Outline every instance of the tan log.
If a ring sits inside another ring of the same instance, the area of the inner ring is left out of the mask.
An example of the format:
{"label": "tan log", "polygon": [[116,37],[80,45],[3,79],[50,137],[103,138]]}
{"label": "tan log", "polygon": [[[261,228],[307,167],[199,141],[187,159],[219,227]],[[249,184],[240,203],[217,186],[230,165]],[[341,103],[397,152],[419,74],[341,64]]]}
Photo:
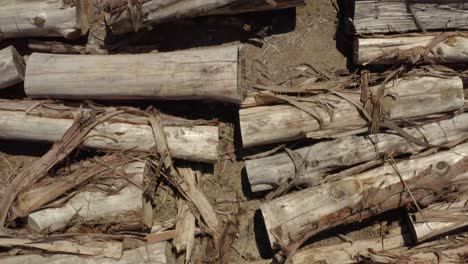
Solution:
{"label": "tan log", "polygon": [[27,219],[27,227],[37,232],[53,232],[65,227],[75,218],[81,222],[106,223],[115,223],[123,220],[126,215],[140,216],[143,223],[143,182],[145,177],[145,173],[147,173],[146,162],[132,162],[115,168],[116,171],[121,171],[131,178],[130,182],[121,176],[119,180],[120,184],[127,183],[122,189],[114,194],[110,194],[96,190],[84,191],[80,192],[67,201],[63,206],[45,209],[30,214]]}
{"label": "tan log", "polygon": [[243,98],[243,94],[241,82],[241,66],[238,59],[238,46],[222,46],[218,47],[165,53],[112,55],[67,55],[34,53],[29,57],[25,80],[25,91],[28,96],[35,98],[81,99],[122,100],[158,99],[165,100],[195,100],[206,99],[230,102],[240,104]]}
{"label": "tan log", "polygon": [[[376,135],[356,136],[348,136],[330,141],[321,142],[294,150],[307,164],[303,173],[296,178],[296,185],[312,185],[328,173],[334,171],[376,159],[390,152],[394,155],[405,154],[415,154],[427,148],[427,146],[416,145],[393,131]],[[257,159],[245,161],[247,176],[253,192],[269,190],[276,187],[285,180],[295,178],[296,169],[293,161],[287,152],[281,153]],[[404,128],[404,131],[423,142],[433,145],[442,145],[461,141],[468,138],[468,114],[462,114],[450,119],[433,122],[414,128]]]}
{"label": "tan log", "polygon": [[[45,142],[57,142],[73,123],[73,115],[79,112],[79,108],[66,107],[59,104],[28,101],[18,101],[0,100],[0,139]],[[83,143],[84,146],[92,149],[109,150],[123,150],[150,151],[156,144],[152,130],[147,119],[137,115],[129,114],[122,114],[107,122],[101,123],[92,130]],[[207,162],[216,162],[218,158],[218,145],[219,139],[217,126],[199,125],[194,125],[189,122],[175,120],[177,125],[168,125],[164,127],[171,154],[176,158]],[[90,108],[85,108],[84,111],[90,111]]]}
{"label": "tan log", "polygon": [[162,242],[160,243],[150,244],[134,249],[128,250],[124,250],[120,259],[115,259],[101,256],[93,257],[84,257],[79,255],[63,254],[46,255],[32,254],[1,257],[0,258],[0,262],[3,264],[49,264],[53,263],[56,264],[60,263],[75,264],[80,264],[84,263],[91,264],[125,264],[138,263],[161,264],[166,264],[166,259],[165,250],[167,242]]}
{"label": "tan log", "polygon": [[415,63],[425,61],[441,63],[459,63],[468,62],[468,38],[464,36],[457,36],[457,34],[452,34],[452,36],[446,38],[430,49],[425,57],[426,50],[430,44],[440,36],[432,34],[430,35],[406,36],[393,37],[359,38],[355,38],[354,47],[354,60],[355,64],[363,65],[372,64],[386,64],[409,63]]}
{"label": "tan log", "polygon": [[35,37],[64,37],[68,39],[75,39],[86,33],[88,25],[86,15],[86,2],[82,0],[73,1],[74,4],[70,4],[70,1],[56,0],[3,0],[0,12],[0,38]]}
{"label": "tan log", "polygon": [[354,26],[357,34],[368,34],[398,32],[456,29],[460,30],[464,29],[468,29],[468,25],[466,22],[468,19],[468,11],[464,5],[456,0],[441,1],[435,0],[420,0],[412,1],[408,4],[405,0],[386,0],[382,1],[378,0],[368,0],[364,1],[356,1],[355,5]]}
{"label": "tan log", "polygon": [[[293,252],[307,239],[321,231],[343,224],[352,222],[367,218],[373,215],[404,206],[412,202],[414,197],[415,201],[427,204],[431,202],[444,188],[458,188],[464,185],[464,181],[455,177],[465,172],[468,165],[468,142],[451,149],[424,157],[386,164],[377,168],[332,182],[326,183],[284,196],[264,203],[261,208],[271,245]],[[411,196],[405,186],[411,190]]]}
{"label": "tan log", "polygon": [[1,50],[0,51],[0,89],[6,88],[15,84],[22,82],[24,78],[25,62],[21,55],[19,54],[13,46],[10,46]]}
{"label": "tan log", "polygon": [[[336,137],[342,134],[354,134],[366,132],[367,121],[353,103],[360,103],[360,95],[349,93],[346,99],[332,94],[320,95],[309,98],[313,100],[326,102],[331,105],[332,114],[318,103],[301,102],[323,120],[322,128],[316,117],[294,106],[285,105],[264,106],[247,108],[239,110],[241,135],[244,147],[249,147],[286,141],[308,137],[313,138]],[[412,76],[398,79],[387,83],[383,100],[383,114],[390,120],[407,119],[456,110],[462,107],[464,102],[463,85],[462,80],[457,77],[444,78],[428,76]],[[379,86],[369,88],[375,93]]]}
{"label": "tan log", "polygon": [[[103,0],[100,2],[106,11],[106,20],[115,35],[133,31],[137,31],[144,28],[149,28],[155,24],[186,18],[210,15],[217,15],[234,14],[257,11],[288,8],[304,4],[304,0],[277,0],[270,2],[263,0],[255,0],[251,1],[241,0],[203,0],[205,1],[177,0],[147,0],[140,6],[128,6],[127,1]],[[116,12],[114,9],[121,10]]]}

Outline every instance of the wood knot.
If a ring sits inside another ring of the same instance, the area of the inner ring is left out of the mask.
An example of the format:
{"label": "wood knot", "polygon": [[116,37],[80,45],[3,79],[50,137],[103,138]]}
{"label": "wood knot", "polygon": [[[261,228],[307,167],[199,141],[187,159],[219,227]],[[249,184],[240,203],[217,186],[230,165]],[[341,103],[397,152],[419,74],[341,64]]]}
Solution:
{"label": "wood knot", "polygon": [[446,174],[448,172],[449,168],[449,164],[445,161],[438,161],[435,167],[435,171],[438,176],[442,176]]}
{"label": "wood knot", "polygon": [[41,16],[37,16],[33,18],[33,22],[36,26],[41,27],[45,24],[45,18]]}
{"label": "wood knot", "polygon": [[457,38],[455,37],[448,37],[445,42],[447,45],[451,46],[455,46],[457,43]]}
{"label": "wood knot", "polygon": [[353,180],[346,180],[338,183],[332,186],[331,191],[331,197],[332,197],[337,200],[340,200],[353,195],[358,192],[360,188],[360,184],[357,180],[351,179]]}

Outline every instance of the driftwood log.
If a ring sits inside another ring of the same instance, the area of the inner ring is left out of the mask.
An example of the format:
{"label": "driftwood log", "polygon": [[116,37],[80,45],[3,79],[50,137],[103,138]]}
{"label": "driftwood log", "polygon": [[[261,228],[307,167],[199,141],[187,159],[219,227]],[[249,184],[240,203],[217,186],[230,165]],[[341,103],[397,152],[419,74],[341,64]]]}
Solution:
{"label": "driftwood log", "polygon": [[0,89],[6,88],[15,84],[22,82],[24,78],[25,66],[25,62],[23,58],[16,50],[13,46],[10,46],[1,50],[0,51]]}
{"label": "driftwood log", "polygon": [[68,254],[55,254],[51,255],[35,254],[20,255],[12,256],[0,257],[0,262],[4,264],[16,264],[20,263],[25,264],[45,264],[56,263],[79,264],[83,263],[94,264],[106,264],[143,263],[166,264],[166,259],[165,250],[167,242],[160,242],[162,243],[149,244],[135,249],[127,250],[123,250],[121,258],[116,259],[100,256],[93,257]]}
{"label": "driftwood log", "polygon": [[[73,123],[74,117],[79,113],[80,109],[42,101],[20,101],[0,100],[0,139],[7,140],[14,140],[48,142],[57,142]],[[156,143],[148,118],[133,114],[119,114],[110,120],[96,126],[85,139],[83,145],[88,148],[106,150],[125,150],[148,151],[152,150]],[[207,162],[216,162],[218,158],[218,126],[208,125],[198,125],[194,122],[178,118],[174,119],[168,117],[163,124],[171,153],[175,158]],[[84,108],[83,111],[91,111],[91,108]]]}
{"label": "driftwood log", "polygon": [[210,15],[216,15],[235,14],[249,12],[288,8],[304,4],[304,0],[277,0],[273,1],[257,0],[250,1],[242,0],[208,0],[202,1],[180,0],[146,0],[141,4],[130,6],[127,1],[101,0],[101,4],[106,12],[106,20],[115,35],[133,31],[137,31],[144,28],[149,28],[155,24],[186,18]]}
{"label": "driftwood log", "polygon": [[436,196],[442,197],[451,191],[456,192],[457,188],[464,187],[465,181],[457,180],[457,176],[464,173],[468,165],[468,142],[449,150],[423,157],[393,163],[393,159],[387,164],[365,172],[297,192],[272,200],[263,204],[261,209],[272,248],[281,249],[287,255],[294,252],[310,237],[321,231],[343,224],[361,220],[386,211],[404,206],[414,201],[427,204],[434,200]]}
{"label": "driftwood log", "polygon": [[[408,36],[386,37],[365,38],[359,37],[355,39],[354,46],[354,60],[355,64],[363,65],[372,64],[386,64],[409,63],[427,62],[448,63],[461,63],[468,62],[468,37],[460,35],[456,33],[448,34],[442,34],[436,35],[424,35]],[[431,44],[435,41],[439,42],[434,45]],[[430,50],[426,49],[430,46]]]}
{"label": "driftwood log", "polygon": [[[416,145],[394,131],[375,135],[361,136],[349,136],[329,141],[320,142],[315,144],[294,150],[306,165],[303,172],[296,176],[296,168],[292,159],[287,152],[280,153],[266,157],[246,161],[246,171],[251,188],[253,192],[269,190],[276,187],[285,180],[295,178],[296,185],[312,185],[322,179],[327,173],[383,157],[387,152],[394,155],[405,154],[415,154],[429,147],[427,146]],[[407,133],[417,139],[432,145],[441,145],[458,142],[468,138],[468,114],[461,114],[450,119],[428,123],[419,127],[402,129]]]}
{"label": "driftwood log", "polygon": [[25,78],[25,92],[29,97],[36,98],[123,100],[155,99],[172,100],[194,100],[207,99],[224,101],[241,104],[243,96],[241,81],[241,66],[238,59],[239,46],[222,46],[213,48],[165,53],[153,54],[97,55],[68,55],[33,53],[28,59],[28,65]]}
{"label": "driftwood log", "polygon": [[462,2],[455,0],[442,1],[438,0],[418,0],[409,2],[404,0],[386,0],[382,1],[378,0],[368,0],[364,1],[358,0],[355,4],[354,26],[357,34],[368,34],[398,32],[421,31],[431,30],[462,29],[468,29],[468,25],[466,22],[468,19],[468,6]]}
{"label": "driftwood log", "polygon": [[[360,103],[360,95],[349,93],[346,98],[331,94],[319,95],[309,98],[311,102],[302,102],[311,112],[315,112],[315,117],[297,107],[289,105],[264,106],[247,108],[239,110],[241,135],[244,147],[250,147],[309,137],[310,138],[337,137],[346,134],[355,134],[365,132],[368,121],[354,105]],[[464,102],[463,83],[459,77],[451,77],[447,78],[427,76],[409,76],[386,83],[385,94],[382,100],[382,113],[389,120],[407,119],[456,110],[462,107]],[[375,95],[380,86],[369,87],[372,93]],[[329,104],[329,108],[322,107],[325,102]]]}
{"label": "driftwood log", "polygon": [[75,39],[86,33],[88,29],[88,23],[86,13],[87,3],[83,0],[74,1],[54,0],[3,0],[0,12],[0,38],[33,37],[63,37],[69,39]]}

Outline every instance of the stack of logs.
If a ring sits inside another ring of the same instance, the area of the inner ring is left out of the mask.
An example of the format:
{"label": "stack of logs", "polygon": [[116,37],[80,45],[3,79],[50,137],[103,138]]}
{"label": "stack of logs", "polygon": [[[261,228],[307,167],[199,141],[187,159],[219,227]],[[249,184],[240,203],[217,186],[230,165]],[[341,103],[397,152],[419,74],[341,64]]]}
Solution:
{"label": "stack of logs", "polygon": [[[239,112],[241,135],[244,149],[267,145],[270,150],[247,158],[245,168],[252,192],[266,192],[266,200],[260,207],[272,249],[276,251],[278,259],[295,263],[354,263],[360,261],[375,263],[465,263],[468,250],[468,243],[442,244],[421,243],[440,235],[465,227],[468,223],[467,205],[468,137],[468,114],[464,113],[467,75],[466,66],[468,59],[468,34],[462,31],[467,29],[468,6],[460,1],[440,1],[356,0],[351,6],[355,15],[346,19],[354,25],[354,62],[359,70],[355,76],[337,77],[321,76],[292,87],[263,83],[255,85],[256,90],[248,95]],[[402,228],[393,228],[380,238],[345,243],[323,247],[306,248],[296,253],[307,240],[324,231],[335,227],[353,223],[396,209],[407,207],[406,222]]]}
{"label": "stack of logs", "polygon": [[[118,1],[8,0],[0,7],[0,39],[43,37],[40,41],[30,40],[29,50],[50,51],[46,53],[34,52],[23,57],[12,45],[0,50],[0,88],[5,95],[23,88],[27,99],[0,99],[0,139],[10,141],[42,142],[54,144],[46,154],[34,163],[13,173],[0,190],[0,263],[166,263],[166,240],[173,239],[177,252],[185,252],[187,264],[190,260],[195,234],[202,233],[212,237],[217,251],[222,245],[225,225],[199,187],[196,174],[190,167],[191,162],[216,163],[219,158],[220,138],[218,120],[191,120],[162,113],[152,107],[145,110],[132,107],[116,105],[116,101],[137,101],[162,100],[169,101],[192,100],[220,101],[229,104],[239,105],[244,100],[243,69],[239,46],[231,45],[163,53],[96,55],[90,47],[94,40],[95,14],[103,15],[110,34],[116,35],[148,29],[159,23],[200,16],[233,14],[292,7],[303,4],[304,0],[249,1],[227,0],[188,1],[172,0]],[[155,188],[160,181],[168,181],[178,193],[178,218],[162,223],[153,220]],[[97,156],[77,159],[69,155],[79,148],[86,148]],[[44,37],[65,38],[66,42],[44,42]],[[73,40],[89,38],[87,46],[74,45]],[[107,106],[97,105],[85,100],[102,100]],[[188,161],[173,163],[172,158]],[[220,252],[219,263],[226,262]],[[98,235],[94,230],[105,231]]]}

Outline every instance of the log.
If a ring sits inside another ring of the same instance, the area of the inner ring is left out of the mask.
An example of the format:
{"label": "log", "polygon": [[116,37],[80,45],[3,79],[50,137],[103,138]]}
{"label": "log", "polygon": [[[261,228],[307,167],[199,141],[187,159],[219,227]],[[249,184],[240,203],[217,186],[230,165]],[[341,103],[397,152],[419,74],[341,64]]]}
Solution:
{"label": "log", "polygon": [[466,22],[468,19],[468,6],[457,0],[439,1],[441,0],[419,0],[413,1],[409,4],[404,0],[390,1],[371,0],[367,1],[356,1],[355,5],[354,26],[357,34],[368,34],[400,32],[455,29],[459,30],[468,29],[468,25]]}
{"label": "log", "polygon": [[[432,204],[420,212],[409,214],[410,223],[409,224],[412,235],[415,242],[419,243],[435,237],[467,226],[468,224],[467,200],[466,195],[458,201],[454,202],[443,202]],[[460,180],[464,178],[465,182],[468,178],[468,174],[466,173],[459,176]]]}
{"label": "log", "polygon": [[0,38],[35,37],[63,37],[69,39],[76,39],[87,32],[88,28],[88,24],[86,14],[87,3],[83,0],[73,1],[74,4],[70,4],[70,1],[58,0],[4,0],[0,12]]}
{"label": "log", "polygon": [[[81,222],[106,223],[115,223],[116,220],[120,222],[124,220],[124,216],[133,215],[143,219],[143,180],[147,175],[146,162],[133,162],[116,168],[117,171],[121,170],[132,179],[130,184],[114,194],[109,194],[99,191],[93,190],[80,192],[65,203],[62,207],[50,208],[41,210],[28,215],[27,222],[27,227],[36,232],[53,232],[66,227],[74,218]],[[121,177],[120,182],[126,182],[126,179]]]}
{"label": "log", "polygon": [[221,46],[212,48],[164,53],[111,55],[67,55],[34,53],[29,57],[25,80],[25,91],[28,96],[34,98],[85,99],[114,100],[139,100],[144,99],[151,100],[155,99],[166,100],[190,100],[211,99],[240,104],[243,99],[241,68],[238,58],[239,46]]}
{"label": "log", "polygon": [[[79,112],[79,108],[66,107],[59,104],[33,101],[18,101],[0,100],[0,140],[14,140],[44,142],[57,142],[73,123],[73,116]],[[148,118],[132,114],[120,114],[113,119],[97,125],[86,138],[83,144],[87,148],[103,150],[121,150],[150,151],[157,145],[151,127],[148,123]],[[179,118],[171,125],[172,121],[169,119],[164,129],[168,142],[171,154],[176,158],[207,162],[216,162],[218,158],[218,145],[219,139],[217,126],[200,125],[186,120],[181,122]],[[85,108],[89,112],[92,108]]]}
{"label": "log", "polygon": [[23,58],[16,50],[13,46],[10,46],[1,50],[0,51],[0,89],[3,89],[18,83],[22,82],[24,78],[25,66],[25,62]]}
{"label": "log", "polygon": [[[323,120],[322,128],[317,118],[295,106],[287,105],[264,106],[239,109],[241,134],[244,148],[286,141],[308,137],[313,138],[333,137],[342,136],[339,134],[355,134],[365,132],[368,121],[361,114],[354,104],[360,104],[360,94],[347,93],[347,99],[333,94],[318,95],[308,98],[317,102],[301,102]],[[386,84],[385,95],[382,101],[383,113],[387,120],[395,120],[419,117],[437,113],[448,112],[459,109],[463,106],[464,97],[462,80],[457,77],[444,78],[428,76],[407,76]],[[320,102],[326,102],[331,106],[332,114],[328,113],[330,109],[325,109]],[[379,86],[370,87],[371,91],[375,94]]]}
{"label": "log", "polygon": [[[445,34],[433,35],[401,36],[395,37],[355,38],[354,45],[354,60],[355,64],[364,65],[411,63],[429,62],[440,63],[463,63],[468,61],[468,37],[454,33],[450,35]],[[432,47],[431,44],[434,40],[442,37],[440,42]],[[426,50],[430,46],[430,51],[425,57]]]}
{"label": "log", "polygon": [[[275,248],[281,248],[288,252],[295,252],[305,240],[321,231],[343,224],[361,220],[377,214],[404,206],[412,202],[414,197],[415,201],[427,204],[434,200],[437,195],[442,194],[442,190],[455,190],[466,183],[455,177],[465,172],[468,166],[468,144],[464,143],[450,150],[419,158],[406,160],[381,166],[362,173],[286,195],[262,204],[261,209],[271,245]],[[408,186],[411,191],[411,196],[404,186]]]}
{"label": "log", "polygon": [[[415,154],[427,148],[427,146],[415,145],[393,131],[376,135],[356,136],[349,136],[329,141],[320,142],[315,144],[294,150],[308,166],[305,167],[304,172],[296,177],[296,169],[293,161],[287,152],[277,154],[262,158],[245,161],[247,176],[253,192],[263,191],[278,187],[279,184],[287,179],[295,178],[298,185],[312,185],[317,182],[330,171],[335,171],[379,158],[390,152],[395,155],[406,154]],[[403,130],[415,138],[433,145],[442,145],[450,143],[455,143],[468,138],[468,114],[462,114],[450,119],[428,123],[416,128],[404,128]]]}
{"label": "log", "polygon": [[274,2],[262,0],[255,0],[251,1],[241,0],[216,0],[194,1],[187,0],[183,1],[175,0],[147,0],[140,6],[128,6],[127,1],[114,1],[104,0],[100,2],[106,11],[106,20],[111,29],[114,34],[121,34],[146,28],[151,28],[152,25],[171,21],[179,19],[190,18],[199,16],[236,14],[248,12],[289,8],[304,4],[304,0],[275,0]]}
{"label": "log", "polygon": [[0,262],[4,264],[45,264],[56,263],[79,264],[83,263],[92,264],[123,264],[138,263],[161,264],[166,264],[166,259],[165,250],[167,242],[163,242],[161,243],[149,244],[139,248],[123,251],[121,258],[117,260],[115,259],[104,257],[86,257],[78,255],[63,254],[45,255],[34,254],[0,257]]}

